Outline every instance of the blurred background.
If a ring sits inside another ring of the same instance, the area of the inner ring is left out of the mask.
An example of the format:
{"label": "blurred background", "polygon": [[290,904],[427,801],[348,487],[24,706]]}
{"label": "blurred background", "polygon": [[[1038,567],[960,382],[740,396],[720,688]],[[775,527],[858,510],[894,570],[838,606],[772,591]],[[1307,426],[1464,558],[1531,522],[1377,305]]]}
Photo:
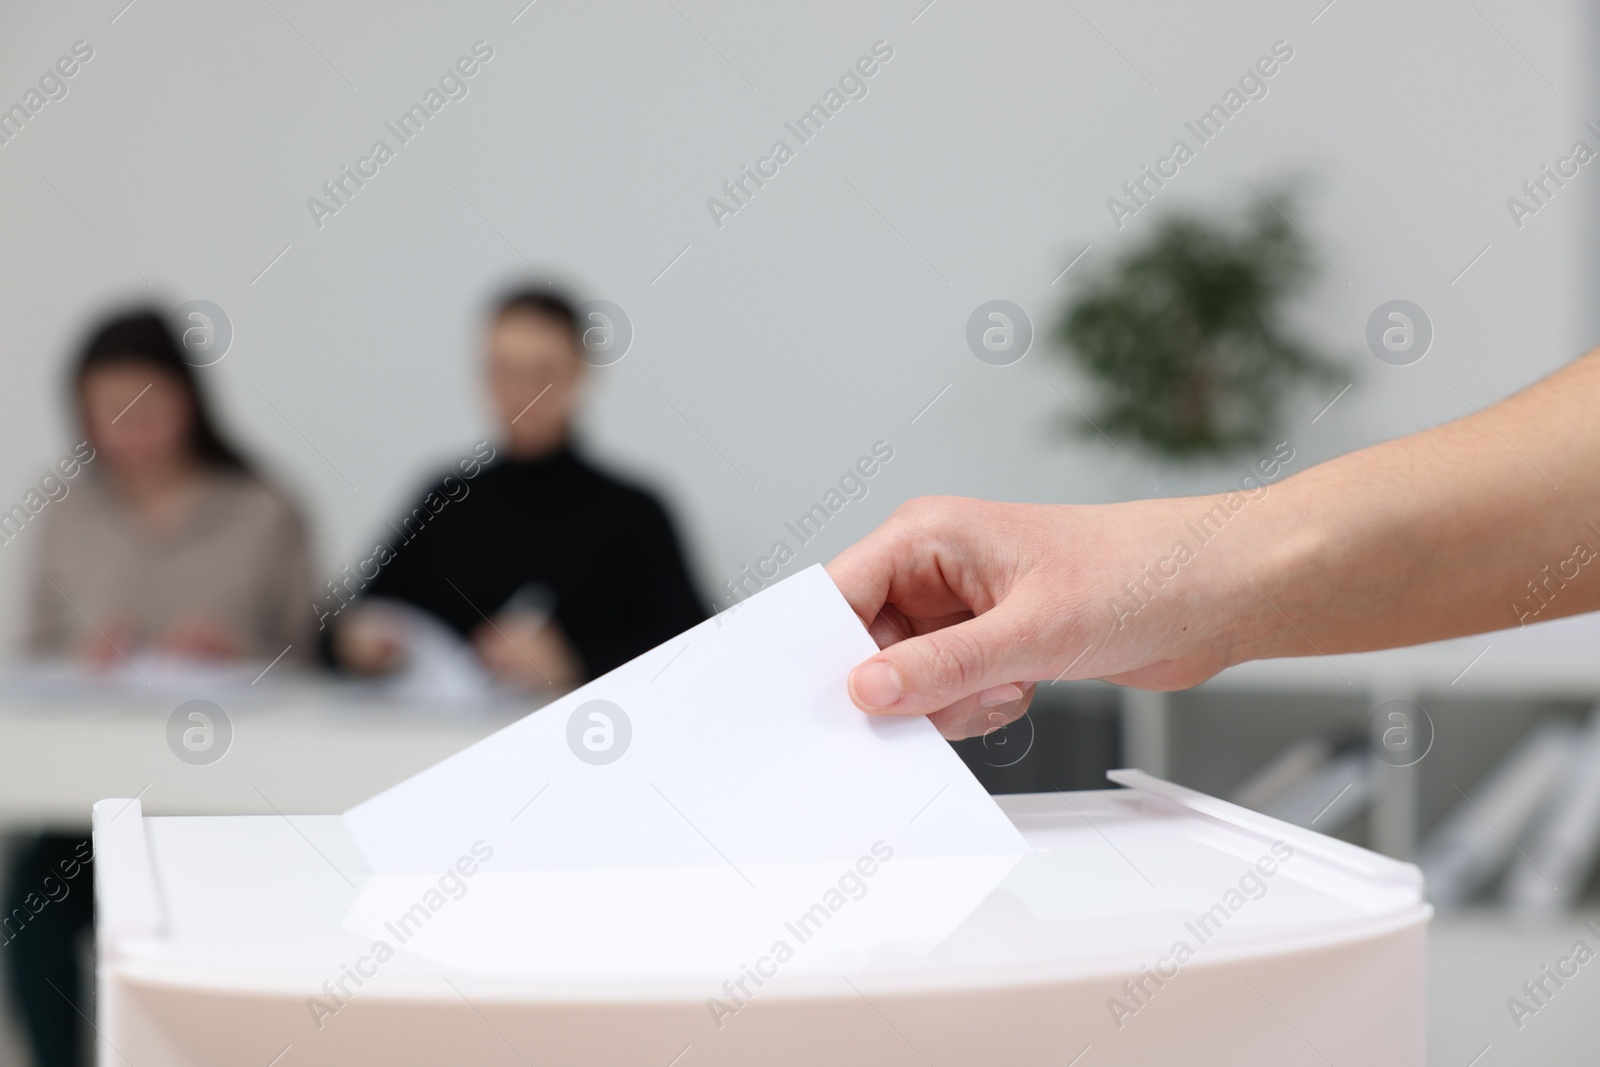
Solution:
{"label": "blurred background", "polygon": [[[1267,483],[1364,445],[1472,413],[1571,360],[1595,344],[1600,119],[1594,64],[1600,16],[1577,0],[1182,4],[908,2],[737,7],[694,0],[576,5],[550,0],[417,5],[77,1],[6,8],[0,25],[0,320],[5,323],[0,419],[0,509],[23,508],[0,546],[0,630],[12,663],[0,681],[0,815],[15,857],[83,832],[90,800],[141,793],[147,813],[337,811],[466,744],[548,697],[498,673],[362,680],[316,624],[401,514],[480,443],[514,438],[484,367],[501,293],[554,283],[577,305],[569,331],[584,365],[569,436],[596,470],[649,491],[674,532],[698,611],[728,607],[746,573],[766,580],[827,560],[911,497],[933,493],[1083,504]],[[1599,625],[1579,618],[1415,651],[1246,665],[1190,693],[1154,697],[1087,682],[1052,686],[1026,722],[959,748],[992,791],[1100,788],[1105,768],[1128,764],[1423,864],[1441,912],[1433,933],[1431,1049],[1437,1063],[1581,1063],[1600,1037],[1592,992],[1574,988],[1517,1026],[1506,1000],[1581,937],[1597,905]],[[73,646],[32,656],[40,566],[102,466],[34,493],[87,436],[72,368],[106,314],[140,305],[165,314],[211,417],[302,520],[307,608],[276,672],[275,648],[113,650],[91,671]],[[174,709],[199,699],[229,761],[214,768],[169,737]],[[477,613],[518,612],[529,633],[571,609],[531,577]],[[585,564],[596,573],[630,573],[647,549],[621,537]],[[25,1013],[12,1012],[0,1063],[27,1063]],[[455,628],[472,650],[494,667],[471,619]]]}

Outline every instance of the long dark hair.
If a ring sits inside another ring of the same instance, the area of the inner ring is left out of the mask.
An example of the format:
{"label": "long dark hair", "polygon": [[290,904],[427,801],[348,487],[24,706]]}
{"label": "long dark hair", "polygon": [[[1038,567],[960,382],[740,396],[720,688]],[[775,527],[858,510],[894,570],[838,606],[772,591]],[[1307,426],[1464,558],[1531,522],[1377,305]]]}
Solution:
{"label": "long dark hair", "polygon": [[72,371],[73,396],[82,423],[82,385],[89,372],[101,366],[132,363],[149,365],[167,374],[183,387],[190,401],[191,423],[188,446],[191,457],[213,467],[254,476],[255,469],[219,431],[199,385],[194,369],[183,357],[181,349],[166,319],[154,309],[139,308],[112,315],[101,322],[90,335],[80,352]]}

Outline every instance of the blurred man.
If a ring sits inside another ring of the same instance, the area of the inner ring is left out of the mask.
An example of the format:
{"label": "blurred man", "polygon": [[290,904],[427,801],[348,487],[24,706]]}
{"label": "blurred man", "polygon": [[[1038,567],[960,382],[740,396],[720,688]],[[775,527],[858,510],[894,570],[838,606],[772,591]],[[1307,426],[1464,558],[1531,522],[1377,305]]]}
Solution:
{"label": "blurred man", "polygon": [[[654,496],[601,472],[573,451],[570,431],[586,374],[579,323],[571,303],[548,289],[511,292],[494,308],[486,333],[488,392],[499,429],[499,446],[483,444],[436,483],[375,551],[376,576],[363,584],[366,597],[401,601],[434,615],[471,642],[485,667],[498,680],[529,689],[566,689],[598,676],[704,619],[671,523]],[[335,656],[356,673],[385,673],[403,664],[403,637],[377,604],[363,599],[329,621],[332,611],[317,609],[324,623],[333,625]]]}

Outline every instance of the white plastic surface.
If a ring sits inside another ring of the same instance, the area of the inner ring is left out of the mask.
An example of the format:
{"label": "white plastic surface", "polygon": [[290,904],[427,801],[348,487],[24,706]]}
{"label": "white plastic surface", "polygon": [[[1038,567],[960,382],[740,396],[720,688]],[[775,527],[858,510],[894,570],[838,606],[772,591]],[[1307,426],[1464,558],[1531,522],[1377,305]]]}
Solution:
{"label": "white plastic surface", "polygon": [[[145,1062],[125,1043],[164,1049],[152,1062],[199,1064],[246,1047],[273,1055],[292,1044],[299,1064],[337,1063],[381,1053],[384,1062],[611,1063],[669,1061],[688,1047],[682,1063],[973,1063],[1062,1064],[1092,1045],[1080,1067],[1178,1055],[1191,1064],[1319,1062],[1304,1038],[1334,1063],[1421,1065],[1422,939],[1428,915],[1414,869],[1159,782],[1145,779],[1139,789],[999,798],[1032,849],[937,946],[853,954],[824,948],[823,934],[803,943],[779,926],[729,969],[718,945],[716,911],[665,908],[654,923],[677,948],[678,969],[660,966],[674,955],[640,953],[637,968],[595,968],[584,943],[613,941],[618,918],[572,894],[544,918],[568,931],[527,967],[508,959],[480,974],[453,953],[508,951],[506,939],[467,921],[474,899],[493,896],[482,864],[427,922],[445,932],[423,950],[347,929],[369,873],[337,817],[144,819],[164,926],[160,934],[101,939],[103,1032],[136,1062]],[[844,901],[823,931],[850,945],[865,931],[877,877],[896,868],[881,862],[864,897]],[[793,952],[780,963],[758,961],[781,939]],[[809,873],[794,883],[814,900],[821,892]],[[111,872],[106,889],[128,892],[130,880]],[[373,962],[379,939],[394,955]],[[214,1031],[225,1022],[235,1042]]]}

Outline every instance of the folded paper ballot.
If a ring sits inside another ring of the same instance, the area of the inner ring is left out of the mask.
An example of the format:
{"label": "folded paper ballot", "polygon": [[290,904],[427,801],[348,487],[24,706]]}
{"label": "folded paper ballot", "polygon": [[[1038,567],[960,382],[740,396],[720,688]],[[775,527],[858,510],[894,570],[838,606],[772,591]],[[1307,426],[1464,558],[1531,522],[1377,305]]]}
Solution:
{"label": "folded paper ballot", "polygon": [[1027,850],[1018,832],[926,719],[867,716],[853,706],[846,693],[847,672],[878,649],[821,566],[814,566],[766,590],[345,813],[349,830],[375,871],[429,873],[449,867],[480,838],[493,846],[497,871],[853,860],[875,839],[892,838],[902,858],[984,854],[1020,855]]}
{"label": "folded paper ballot", "polygon": [[777,943],[817,942],[787,971],[828,970],[866,959],[913,958],[934,948],[1028,850],[1021,835],[926,719],[866,716],[847,699],[847,673],[877,648],[824,570],[817,565],[775,585],[344,814],[347,829],[373,869],[345,921],[351,932],[402,939],[407,949],[472,972],[618,977],[726,970]]}

